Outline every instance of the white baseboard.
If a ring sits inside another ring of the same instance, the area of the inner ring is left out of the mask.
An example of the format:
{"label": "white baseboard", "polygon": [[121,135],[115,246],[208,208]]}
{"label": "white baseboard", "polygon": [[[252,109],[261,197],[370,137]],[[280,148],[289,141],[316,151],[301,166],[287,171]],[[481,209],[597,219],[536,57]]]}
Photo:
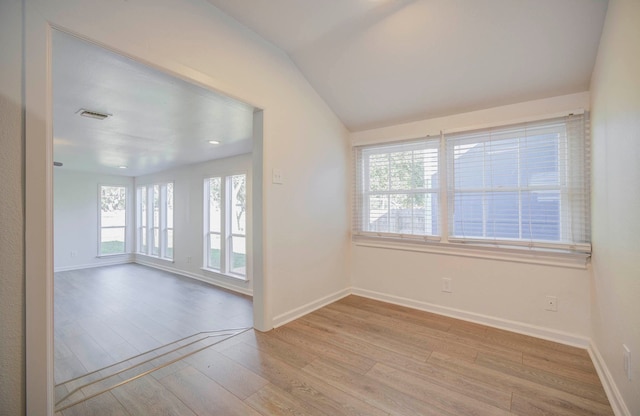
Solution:
{"label": "white baseboard", "polygon": [[53,272],[60,272],[77,270],[102,267],[109,266],[133,263],[134,259],[131,257],[122,256],[124,257],[114,258],[115,259],[102,260],[98,263],[94,263],[61,267],[55,267]]}
{"label": "white baseboard", "polygon": [[161,264],[150,262],[137,258],[135,263],[165,271],[204,282],[216,286],[239,293],[250,296],[253,296],[253,291],[247,288],[231,284],[213,277],[209,277],[185,271]]}
{"label": "white baseboard", "polygon": [[606,393],[611,406],[616,416],[631,416],[631,414],[623,399],[621,394],[603,358],[598,349],[592,341],[587,349]]}
{"label": "white baseboard", "polygon": [[588,348],[589,344],[589,338],[578,335],[504,319],[437,305],[429,303],[406,298],[358,288],[352,288],[351,293],[355,295],[411,308],[421,310],[489,326],[560,343],[581,348]]}
{"label": "white baseboard", "polygon": [[351,288],[347,288],[311,302],[280,315],[273,317],[273,327],[276,328],[312,312],[347,296],[351,294]]}

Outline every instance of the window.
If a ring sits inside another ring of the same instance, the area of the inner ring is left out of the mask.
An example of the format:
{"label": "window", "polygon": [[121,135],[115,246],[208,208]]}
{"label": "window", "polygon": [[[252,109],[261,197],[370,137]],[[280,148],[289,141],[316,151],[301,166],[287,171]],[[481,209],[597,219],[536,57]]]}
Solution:
{"label": "window", "polygon": [[173,260],[173,242],[174,238],[173,219],[173,193],[174,187],[173,183],[164,183],[138,187],[137,192],[137,206],[138,240],[137,249],[139,253],[169,260]]}
{"label": "window", "polygon": [[[586,134],[588,120],[586,115],[571,115],[562,118],[470,131],[442,134],[439,140],[425,139],[401,143],[357,147],[355,151],[356,156],[355,235],[406,239],[419,237],[451,243],[482,244],[510,247],[523,246],[540,249],[552,249],[590,253],[589,200],[589,149]],[[442,228],[438,217],[447,218]],[[445,152],[438,158],[438,148]]]}
{"label": "window", "polygon": [[206,179],[204,183],[205,203],[205,262],[204,267],[224,274],[245,277],[247,264],[246,255],[246,209],[247,205],[246,180],[246,174],[221,177],[214,177]]}
{"label": "window", "polygon": [[116,186],[100,186],[100,207],[99,244],[98,255],[104,255],[123,254],[126,250],[126,187]]}
{"label": "window", "polygon": [[439,151],[439,138],[404,143],[369,147],[357,149],[357,210],[356,224],[358,233],[371,235],[424,237],[437,236],[439,232],[438,195],[439,189],[437,179]]}

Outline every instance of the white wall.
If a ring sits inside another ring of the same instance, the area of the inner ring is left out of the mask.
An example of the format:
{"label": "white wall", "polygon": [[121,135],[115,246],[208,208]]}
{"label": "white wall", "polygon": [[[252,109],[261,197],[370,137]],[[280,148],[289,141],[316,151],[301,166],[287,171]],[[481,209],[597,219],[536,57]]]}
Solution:
{"label": "white wall", "polygon": [[130,262],[134,259],[132,254],[98,257],[99,198],[99,186],[104,185],[127,186],[127,215],[126,252],[131,253],[134,248],[134,229],[133,190],[134,182],[133,177],[96,174],[71,171],[61,167],[54,170],[54,267],[56,271],[70,270]]}
{"label": "white wall", "polygon": [[24,269],[24,219],[23,154],[24,150],[23,105],[21,90],[23,82],[22,69],[22,18],[21,1],[0,1],[0,84],[0,163],[1,169],[0,196],[0,284],[0,415],[22,415],[25,410],[24,395],[25,372],[24,357],[25,345],[24,322],[25,311],[24,292],[25,288]]}
{"label": "white wall", "polygon": [[[203,0],[144,0],[133,2],[116,2],[65,0],[54,2],[43,0],[27,0],[28,4],[36,9],[50,23],[177,74],[191,78],[264,109],[264,276],[268,302],[266,323],[272,318],[347,287],[349,250],[349,207],[345,202],[348,198],[349,153],[347,133],[342,124],[315,92],[286,55]],[[284,185],[274,185],[269,181],[273,167],[282,169],[286,179]]]}
{"label": "white wall", "polygon": [[[176,169],[135,178],[135,186],[150,185],[169,182],[174,182],[174,257],[173,261],[164,260],[144,255],[136,255],[136,262],[160,268],[212,283],[248,294],[252,294],[253,289],[252,270],[248,271],[248,282],[238,279],[203,270],[203,205],[203,182],[205,178],[245,173],[247,177],[247,226],[248,238],[252,235],[251,221],[252,213],[252,154],[248,154],[235,157],[222,159],[181,167]],[[252,240],[247,239],[248,260],[252,260],[251,245]]]}
{"label": "white wall", "polygon": [[[592,322],[594,343],[604,360],[606,367],[627,407],[630,415],[640,415],[640,264],[638,255],[640,251],[640,22],[640,2],[636,0],[610,0],[609,7],[592,80],[593,184],[592,213],[593,243]],[[622,344],[626,344],[631,349],[633,373],[631,382],[624,376]]]}
{"label": "white wall", "polygon": [[[586,345],[590,333],[589,270],[506,261],[364,246],[353,243],[352,283],[357,293],[504,327],[566,342]],[[560,114],[579,109],[589,109],[589,93],[582,93],[512,105],[356,133],[351,134],[353,145],[419,137],[429,134],[438,135],[440,130],[506,123]],[[546,295],[558,296],[558,312],[544,310]],[[441,280],[444,276],[453,280],[453,293],[443,293]]]}

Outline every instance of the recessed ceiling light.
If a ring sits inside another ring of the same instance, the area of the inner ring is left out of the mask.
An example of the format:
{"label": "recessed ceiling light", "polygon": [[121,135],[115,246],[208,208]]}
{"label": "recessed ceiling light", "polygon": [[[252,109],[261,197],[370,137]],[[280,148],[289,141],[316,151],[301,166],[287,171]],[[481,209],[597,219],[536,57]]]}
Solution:
{"label": "recessed ceiling light", "polygon": [[127,169],[127,166],[123,165],[117,167],[120,169]]}
{"label": "recessed ceiling light", "polygon": [[103,120],[110,116],[111,116],[111,114],[98,112],[99,111],[94,111],[83,109],[82,108],[75,113],[77,113],[82,116],[85,117],[101,120]]}
{"label": "recessed ceiling light", "polygon": [[221,143],[220,142],[216,140],[209,140],[208,143],[213,145],[217,145]]}

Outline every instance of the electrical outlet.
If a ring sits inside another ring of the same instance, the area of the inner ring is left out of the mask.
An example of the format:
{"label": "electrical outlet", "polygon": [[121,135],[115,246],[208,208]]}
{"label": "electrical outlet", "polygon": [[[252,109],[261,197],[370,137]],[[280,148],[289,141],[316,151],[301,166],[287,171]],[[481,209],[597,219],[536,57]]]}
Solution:
{"label": "electrical outlet", "polygon": [[557,312],[557,297],[555,296],[547,296],[546,299],[545,310]]}
{"label": "electrical outlet", "polygon": [[273,169],[272,174],[272,183],[275,184],[283,184],[284,182],[284,175],[282,170],[280,169]]}
{"label": "electrical outlet", "polygon": [[631,381],[631,361],[630,352],[629,348],[625,345],[623,343],[623,364],[625,373],[629,381],[630,379]]}
{"label": "electrical outlet", "polygon": [[78,251],[76,250],[71,250],[70,255],[70,257],[77,257],[78,255]]}
{"label": "electrical outlet", "polygon": [[187,260],[187,263],[191,263],[192,257],[190,256],[188,256],[186,260]]}
{"label": "electrical outlet", "polygon": [[451,293],[452,293],[452,279],[450,278],[443,278],[442,281],[442,292]]}

